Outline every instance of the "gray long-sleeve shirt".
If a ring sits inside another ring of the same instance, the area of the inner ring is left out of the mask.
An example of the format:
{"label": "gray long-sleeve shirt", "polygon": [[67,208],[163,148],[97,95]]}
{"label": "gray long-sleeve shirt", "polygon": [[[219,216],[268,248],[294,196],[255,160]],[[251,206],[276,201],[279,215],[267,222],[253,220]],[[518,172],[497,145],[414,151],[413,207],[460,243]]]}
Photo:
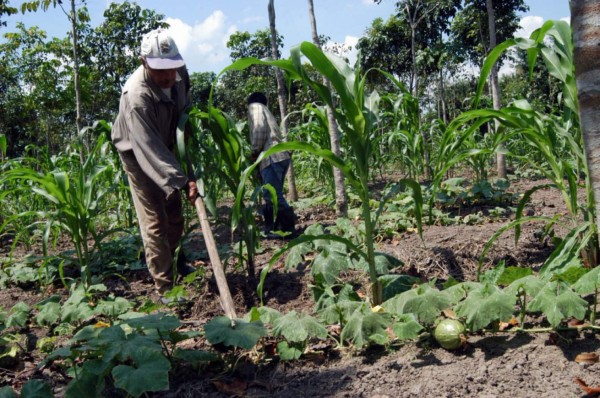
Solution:
{"label": "gray long-sleeve shirt", "polygon": [[190,105],[189,86],[189,77],[185,66],[178,69],[178,79],[171,91],[171,98],[153,83],[143,66],[140,66],[127,81],[122,91],[118,115],[113,125],[112,132],[112,140],[118,151],[124,153],[132,151],[137,161],[146,174],[164,191],[167,197],[177,190],[182,189],[189,179],[181,168],[173,151],[176,144],[176,134],[177,124],[180,117]]}

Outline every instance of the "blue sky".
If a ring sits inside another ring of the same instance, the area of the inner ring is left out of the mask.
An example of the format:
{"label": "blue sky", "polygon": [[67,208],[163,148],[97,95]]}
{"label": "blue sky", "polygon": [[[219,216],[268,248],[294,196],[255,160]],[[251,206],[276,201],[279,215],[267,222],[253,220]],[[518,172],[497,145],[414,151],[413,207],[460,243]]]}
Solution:
{"label": "blue sky", "polygon": [[[191,72],[219,71],[230,63],[229,53],[225,45],[230,34],[236,31],[253,31],[268,28],[268,0],[138,0],[137,4],[144,8],[152,9],[164,15],[167,22],[171,24],[172,33]],[[333,42],[352,46],[370,25],[372,20],[378,17],[386,19],[394,12],[395,0],[383,0],[379,5],[370,0],[313,0],[318,33],[330,37]],[[283,56],[288,57],[290,47],[303,41],[311,41],[310,23],[308,15],[308,2],[304,0],[275,0],[277,30],[284,38]],[[525,0],[531,10],[522,16],[520,35],[527,35],[546,20],[568,18],[570,13],[568,0]],[[69,29],[68,19],[60,9],[52,9],[47,11],[24,15],[20,14],[6,18],[9,26],[0,28],[0,33],[13,30],[16,22],[21,21],[27,26],[37,25],[51,36],[64,37]],[[102,13],[110,2],[106,0],[88,0],[87,4],[92,20],[92,27],[102,22]],[[17,7],[21,5],[21,0],[10,0],[10,5]],[[352,52],[347,55],[352,59],[354,56]]]}

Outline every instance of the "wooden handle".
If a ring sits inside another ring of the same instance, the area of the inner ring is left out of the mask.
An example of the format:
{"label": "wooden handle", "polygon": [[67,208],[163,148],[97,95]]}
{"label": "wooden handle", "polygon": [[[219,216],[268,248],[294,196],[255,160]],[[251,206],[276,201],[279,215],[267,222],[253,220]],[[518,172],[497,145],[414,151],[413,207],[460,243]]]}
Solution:
{"label": "wooden handle", "polygon": [[202,199],[199,195],[194,203],[198,216],[211,263],[216,280],[220,296],[220,303],[226,315],[232,320],[237,319],[233,301],[228,285],[221,260],[220,259],[217,248],[208,219],[206,209]]}

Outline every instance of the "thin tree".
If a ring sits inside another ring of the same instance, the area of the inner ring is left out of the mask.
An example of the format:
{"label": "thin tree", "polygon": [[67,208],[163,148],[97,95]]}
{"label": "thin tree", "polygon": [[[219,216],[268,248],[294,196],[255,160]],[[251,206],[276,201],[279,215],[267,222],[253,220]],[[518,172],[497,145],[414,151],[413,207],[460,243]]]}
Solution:
{"label": "thin tree", "polygon": [[417,51],[416,34],[419,25],[427,15],[434,11],[439,5],[437,2],[423,2],[418,0],[416,1],[406,1],[403,7],[411,33],[411,50],[412,70],[410,80],[410,86],[412,95],[418,98],[419,92],[419,84],[416,53]]}
{"label": "thin tree", "polygon": [[71,0],[71,4],[70,17],[73,39],[72,47],[73,55],[73,60],[74,64],[73,68],[74,72],[74,83],[76,102],[76,126],[78,134],[82,130],[81,119],[81,98],[79,78],[79,66],[78,49],[77,51],[78,43],[78,39],[77,16],[75,2],[75,0]]}
{"label": "thin tree", "polygon": [[[347,197],[344,179],[342,172],[337,168],[333,166],[333,172],[335,187],[336,211],[336,215],[339,217],[347,217],[348,207]],[[338,157],[341,153],[339,139],[340,135],[337,123],[333,111],[328,105],[326,109],[329,128],[330,142],[332,152]],[[316,21],[314,11],[313,0],[308,0],[309,12],[309,16],[313,43],[321,49],[321,45],[317,31]],[[329,86],[331,85],[325,78],[324,83]]]}
{"label": "thin tree", "polygon": [[[489,40],[489,51],[491,51],[497,46],[494,5],[492,0],[486,0],[486,6],[488,18]],[[492,68],[490,76],[492,97],[493,105],[493,109],[497,110],[501,109],[501,96],[498,78],[498,66],[496,62]],[[506,178],[507,174],[504,154],[501,150],[497,152],[497,173],[499,178]],[[496,120],[495,125],[497,131],[499,125],[499,121]]]}
{"label": "thin tree", "polygon": [[[279,68],[275,68],[275,72],[277,85],[277,94],[280,112],[280,116],[282,121],[282,134],[285,140],[287,140],[289,127],[289,124],[287,116],[287,109],[286,88],[282,71]],[[279,59],[279,53],[277,45],[276,17],[275,13],[274,0],[269,0],[268,8],[271,39],[271,50],[273,59]],[[289,199],[291,201],[297,201],[298,197],[294,173],[293,162],[291,158],[287,176]]]}
{"label": "thin tree", "polygon": [[596,226],[600,226],[600,120],[600,113],[597,106],[600,102],[600,95],[597,89],[597,85],[600,80],[600,48],[598,44],[600,37],[600,11],[597,0],[572,0],[571,5],[571,19],[573,31],[575,73],[577,83],[580,121],[587,161],[595,202],[595,208]]}
{"label": "thin tree", "polygon": [[[73,38],[72,40],[73,60],[74,83],[76,103],[76,137],[82,129],[81,120],[81,101],[79,77],[79,62],[77,49],[78,43],[78,26],[79,14],[76,9],[75,0],[70,1],[71,8],[69,12],[64,9],[60,0],[33,0],[22,4],[21,9],[23,13],[27,11],[32,12],[35,12],[39,6],[45,12],[51,5],[56,8],[57,4],[65,14],[71,23],[71,26]],[[83,164],[83,154],[80,148],[80,159]],[[85,0],[82,2],[85,7]]]}

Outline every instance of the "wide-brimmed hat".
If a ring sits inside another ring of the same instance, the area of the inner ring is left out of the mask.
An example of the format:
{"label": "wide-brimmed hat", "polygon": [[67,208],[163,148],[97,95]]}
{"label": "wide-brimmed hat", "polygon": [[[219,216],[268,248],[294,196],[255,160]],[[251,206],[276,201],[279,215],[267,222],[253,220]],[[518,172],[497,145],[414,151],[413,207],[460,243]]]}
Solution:
{"label": "wide-brimmed hat", "polygon": [[164,30],[159,28],[148,33],[143,36],[141,44],[141,55],[146,61],[149,67],[153,69],[174,69],[186,65],[173,38]]}

